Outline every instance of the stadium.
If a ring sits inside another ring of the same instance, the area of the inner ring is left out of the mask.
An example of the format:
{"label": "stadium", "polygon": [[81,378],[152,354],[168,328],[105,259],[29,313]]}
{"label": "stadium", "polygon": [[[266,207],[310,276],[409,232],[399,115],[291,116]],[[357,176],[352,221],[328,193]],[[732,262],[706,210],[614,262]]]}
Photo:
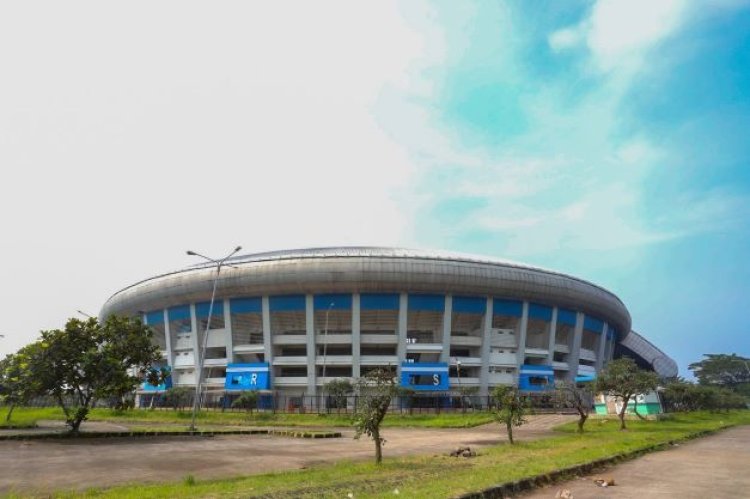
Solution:
{"label": "stadium", "polygon": [[[142,393],[158,392],[170,386],[194,386],[203,354],[203,382],[209,397],[219,397],[249,389],[287,397],[314,398],[330,380],[345,378],[355,379],[374,367],[391,366],[400,385],[426,396],[467,388],[485,397],[495,385],[512,384],[527,392],[542,392],[553,387],[556,380],[589,381],[612,359],[625,354],[665,378],[677,375],[677,364],[642,336],[631,330],[631,315],[615,294],[593,283],[566,274],[517,263],[469,255],[395,248],[365,247],[338,247],[279,251],[237,256],[228,259],[217,280],[216,264],[208,262],[143,280],[114,293],[103,306],[100,317],[117,314],[141,317],[152,329],[172,376],[164,386],[143,385]],[[210,302],[215,283],[216,291],[213,309]]]}

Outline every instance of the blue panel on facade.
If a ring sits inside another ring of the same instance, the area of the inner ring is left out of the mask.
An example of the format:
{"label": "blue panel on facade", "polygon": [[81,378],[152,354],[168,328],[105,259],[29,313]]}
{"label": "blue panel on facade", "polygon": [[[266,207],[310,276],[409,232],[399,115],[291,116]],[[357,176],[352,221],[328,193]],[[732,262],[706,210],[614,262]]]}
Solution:
{"label": "blue panel on facade", "polygon": [[225,390],[270,390],[269,364],[265,362],[263,363],[252,363],[228,364],[226,369]]}
{"label": "blue panel on facade", "polygon": [[269,307],[271,312],[278,311],[278,312],[289,311],[305,311],[305,295],[286,295],[284,296],[271,296],[269,299]]}
{"label": "blue panel on facade", "polygon": [[[195,307],[196,309],[196,317],[200,318],[204,318],[208,317],[209,313],[210,306],[211,306],[210,302],[203,302],[199,303],[196,303]],[[223,315],[223,300],[215,300],[213,305],[212,314],[215,317]]]}
{"label": "blue panel on facade", "polygon": [[255,298],[236,298],[230,300],[230,313],[262,313],[262,302],[261,298],[257,297]]}
{"label": "blue panel on facade", "polygon": [[454,296],[452,307],[453,312],[464,313],[484,314],[486,310],[486,298],[480,297]]}
{"label": "blue panel on facade", "polygon": [[329,308],[332,310],[351,310],[352,306],[352,294],[323,294],[314,296],[314,310],[328,310]]}
{"label": "blue panel on facade", "polygon": [[448,365],[445,363],[412,363],[404,362],[401,366],[401,376],[400,385],[418,391],[447,391],[450,387],[448,371]]}
{"label": "blue panel on facade", "polygon": [[597,334],[601,334],[603,330],[603,321],[590,316],[586,315],[584,319],[584,328]]}
{"label": "blue panel on facade", "polygon": [[522,365],[519,374],[519,390],[524,391],[544,391],[554,389],[554,372],[552,366],[540,365]]}
{"label": "blue panel on facade", "polygon": [[558,315],[557,320],[558,324],[563,324],[575,327],[576,321],[576,313],[573,311],[565,309],[558,309]]}
{"label": "blue panel on facade", "polygon": [[534,303],[530,303],[529,308],[529,318],[533,318],[550,322],[552,317],[552,308],[548,306],[543,305]]}
{"label": "blue panel on facade", "polygon": [[146,323],[149,325],[156,325],[163,324],[164,320],[164,315],[162,309],[157,311],[153,311],[146,314]]}
{"label": "blue panel on facade", "polygon": [[172,307],[168,309],[168,317],[170,321],[175,321],[186,320],[191,318],[190,309],[189,305],[182,306]]}
{"label": "blue panel on facade", "polygon": [[521,301],[500,299],[495,298],[493,301],[493,315],[521,317],[523,304]]}
{"label": "blue panel on facade", "polygon": [[360,294],[360,306],[361,310],[399,310],[399,294]]}
{"label": "blue panel on facade", "polygon": [[445,298],[443,295],[424,294],[410,294],[408,297],[408,310],[421,311],[431,311],[444,312]]}

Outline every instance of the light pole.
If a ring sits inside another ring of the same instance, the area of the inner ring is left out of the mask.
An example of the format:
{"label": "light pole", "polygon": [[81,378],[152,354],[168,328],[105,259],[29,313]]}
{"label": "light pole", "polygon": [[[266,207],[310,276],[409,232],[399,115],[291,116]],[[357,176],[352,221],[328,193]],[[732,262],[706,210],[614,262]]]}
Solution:
{"label": "light pole", "polygon": [[324,332],[323,337],[324,344],[323,345],[323,365],[322,374],[321,378],[323,378],[323,392],[325,395],[325,388],[326,366],[327,344],[327,335],[329,320],[329,314],[335,304],[334,302],[331,302],[328,307],[326,311]]}
{"label": "light pole", "polygon": [[221,268],[229,258],[241,250],[241,246],[237,246],[233,251],[223,258],[219,260],[212,259],[196,252],[188,250],[186,253],[191,256],[198,256],[206,260],[216,264],[216,273],[213,282],[212,292],[209,306],[208,315],[201,348],[198,358],[198,370],[196,378],[196,386],[191,420],[190,431],[196,431],[195,423],[197,414],[200,404],[200,399],[203,371],[204,360],[208,334],[209,333],[215,299],[216,291],[220,274]]}
{"label": "light pole", "polygon": [[91,318],[95,318],[90,314],[89,314],[81,310],[77,310],[77,313],[90,319]]}

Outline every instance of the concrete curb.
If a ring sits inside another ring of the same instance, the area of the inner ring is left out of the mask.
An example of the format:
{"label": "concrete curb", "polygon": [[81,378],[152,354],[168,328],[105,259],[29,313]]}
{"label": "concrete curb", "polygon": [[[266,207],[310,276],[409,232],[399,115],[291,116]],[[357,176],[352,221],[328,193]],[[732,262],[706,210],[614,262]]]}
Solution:
{"label": "concrete curb", "polygon": [[537,488],[563,481],[572,477],[588,474],[616,464],[636,458],[648,453],[665,449],[677,443],[683,442],[722,431],[733,426],[727,426],[713,430],[706,430],[692,434],[680,439],[657,444],[629,452],[618,454],[608,457],[534,476],[511,482],[502,483],[476,492],[471,492],[457,496],[456,499],[503,499],[512,497],[522,492],[527,492]]}
{"label": "concrete curb", "polygon": [[320,439],[325,438],[338,438],[343,435],[339,432],[330,432],[320,431],[314,432],[287,430],[259,429],[252,429],[248,430],[204,431],[137,431],[133,432],[125,431],[80,432],[76,434],[65,432],[9,435],[0,435],[0,441],[9,440],[33,440],[56,439],[101,438],[136,437],[192,436],[200,436],[209,437],[225,435],[267,435],[294,438]]}

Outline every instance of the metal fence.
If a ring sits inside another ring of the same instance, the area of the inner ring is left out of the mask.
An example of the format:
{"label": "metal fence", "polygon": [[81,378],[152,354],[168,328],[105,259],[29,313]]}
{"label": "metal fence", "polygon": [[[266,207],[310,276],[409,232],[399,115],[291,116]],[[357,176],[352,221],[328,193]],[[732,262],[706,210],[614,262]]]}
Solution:
{"label": "metal fence", "polygon": [[[322,395],[315,396],[305,395],[298,396],[259,392],[254,404],[250,407],[242,407],[234,403],[242,392],[232,392],[212,393],[205,393],[201,406],[203,410],[222,412],[249,412],[296,414],[352,414],[358,402],[359,397],[355,395],[342,396]],[[485,412],[495,407],[495,401],[491,396],[465,395],[454,393],[433,393],[392,397],[388,413],[399,414],[425,414]],[[163,410],[190,411],[193,406],[194,394],[185,392],[176,397],[167,393],[140,393],[134,401],[134,407]],[[556,406],[554,397],[549,394],[524,394],[524,396],[534,413],[568,413],[572,410]],[[50,407],[58,405],[57,400],[52,397],[41,396],[32,399],[25,405],[33,407]],[[114,408],[122,404],[120,400],[98,400],[95,406]],[[69,405],[74,405],[72,398]]]}

